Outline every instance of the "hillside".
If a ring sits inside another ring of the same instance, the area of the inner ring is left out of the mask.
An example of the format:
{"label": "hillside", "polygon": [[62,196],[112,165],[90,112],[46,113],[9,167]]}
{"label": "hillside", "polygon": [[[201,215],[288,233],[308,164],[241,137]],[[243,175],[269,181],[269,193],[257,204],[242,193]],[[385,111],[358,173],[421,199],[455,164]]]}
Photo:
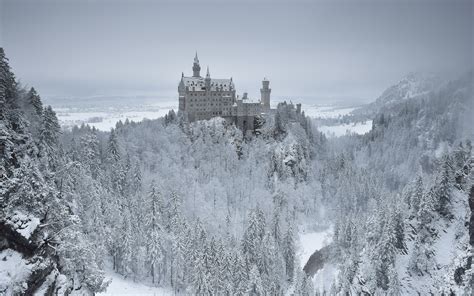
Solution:
{"label": "hillside", "polygon": [[451,82],[428,81],[419,84],[417,76],[410,76],[384,92],[365,116],[372,121],[372,128],[362,135],[352,134],[326,138],[313,121],[296,110],[294,104],[280,103],[274,113],[258,119],[255,130],[244,135],[240,129],[220,118],[192,123],[173,111],[156,120],[118,122],[109,133],[85,125],[61,130],[53,108],[44,106],[34,87],[26,91],[17,81],[10,69],[4,51],[0,49],[0,198],[0,293],[12,295],[91,295],[130,289],[130,293],[164,292],[179,295],[334,295],[357,294],[386,295],[443,294],[470,295],[473,285],[472,250],[473,244],[474,164],[472,150],[473,78],[471,73]]}

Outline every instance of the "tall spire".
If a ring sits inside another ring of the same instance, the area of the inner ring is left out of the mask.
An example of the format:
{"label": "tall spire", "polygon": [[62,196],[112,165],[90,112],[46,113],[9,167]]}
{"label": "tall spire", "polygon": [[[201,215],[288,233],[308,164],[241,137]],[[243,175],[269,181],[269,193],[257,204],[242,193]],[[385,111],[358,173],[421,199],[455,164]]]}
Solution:
{"label": "tall spire", "polygon": [[210,78],[209,66],[207,66],[207,71],[206,78]]}
{"label": "tall spire", "polygon": [[200,72],[201,68],[199,64],[199,60],[197,54],[197,50],[196,52],[193,65],[193,77],[200,77]]}

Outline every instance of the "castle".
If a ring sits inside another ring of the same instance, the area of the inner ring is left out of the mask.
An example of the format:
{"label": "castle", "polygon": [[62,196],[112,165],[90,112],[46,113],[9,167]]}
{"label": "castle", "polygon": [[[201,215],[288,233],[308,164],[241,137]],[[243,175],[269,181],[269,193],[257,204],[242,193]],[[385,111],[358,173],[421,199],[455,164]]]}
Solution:
{"label": "castle", "polygon": [[262,82],[261,95],[261,99],[257,101],[249,99],[246,92],[242,97],[237,96],[234,83],[232,79],[219,79],[211,78],[209,68],[207,68],[206,78],[201,77],[200,72],[201,69],[198,57],[196,52],[192,69],[193,73],[193,77],[186,77],[183,72],[181,78],[178,88],[179,100],[179,112],[185,114],[189,121],[206,120],[216,117],[221,117],[236,124],[240,128],[245,131],[254,129],[254,125],[255,117],[271,111],[270,106],[270,93],[269,82],[266,78]]}

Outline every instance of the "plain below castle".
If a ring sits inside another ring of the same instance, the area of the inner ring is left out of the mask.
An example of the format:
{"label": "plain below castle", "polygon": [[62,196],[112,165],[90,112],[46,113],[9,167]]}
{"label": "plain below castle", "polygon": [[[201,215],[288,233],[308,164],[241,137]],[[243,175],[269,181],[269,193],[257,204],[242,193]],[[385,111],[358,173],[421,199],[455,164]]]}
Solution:
{"label": "plain below castle", "polygon": [[189,121],[206,120],[216,117],[221,117],[236,124],[240,128],[244,130],[252,130],[254,126],[255,117],[271,112],[270,105],[270,93],[269,82],[266,78],[262,81],[261,96],[260,100],[256,101],[251,100],[245,92],[242,97],[237,96],[234,83],[232,79],[219,79],[211,78],[209,68],[207,68],[207,73],[205,78],[201,77],[200,72],[201,69],[198,57],[196,52],[193,65],[193,77],[186,77],[183,72],[178,88],[179,98],[179,112],[185,114]]}

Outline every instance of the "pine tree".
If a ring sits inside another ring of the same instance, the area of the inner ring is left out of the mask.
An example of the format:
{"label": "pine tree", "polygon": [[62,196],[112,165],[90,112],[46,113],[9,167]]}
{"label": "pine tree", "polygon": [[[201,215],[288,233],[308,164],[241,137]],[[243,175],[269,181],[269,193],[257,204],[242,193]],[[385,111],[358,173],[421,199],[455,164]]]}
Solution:
{"label": "pine tree", "polygon": [[108,140],[107,149],[107,158],[113,163],[111,164],[115,164],[119,162],[121,158],[118,141],[116,133],[114,129],[112,129]]}
{"label": "pine tree", "polygon": [[42,141],[49,149],[51,149],[49,153],[54,153],[55,148],[58,142],[58,137],[60,133],[60,126],[57,119],[56,114],[52,109],[51,106],[47,106],[43,112],[43,120],[42,129],[41,133]]}
{"label": "pine tree", "polygon": [[[0,116],[0,120],[8,119],[11,129],[16,132],[20,132],[20,128],[22,127],[22,122],[14,122],[19,119],[19,103],[18,98],[17,85],[14,74],[11,71],[9,64],[2,47],[0,47]],[[5,112],[8,110],[10,112]]]}
{"label": "pine tree", "polygon": [[420,203],[423,197],[423,181],[421,176],[418,176],[416,179],[413,190],[410,200],[410,205],[411,209],[414,214],[415,217],[419,210]]}
{"label": "pine tree", "polygon": [[162,245],[163,227],[161,222],[162,220],[162,210],[161,212],[162,205],[161,194],[153,183],[151,186],[149,194],[149,207],[150,211],[146,218],[146,226],[148,230],[147,237],[147,245],[148,255],[150,267],[150,273],[152,277],[152,282],[156,284],[155,276],[158,271],[158,267],[161,263],[163,259],[163,249]]}
{"label": "pine tree", "polygon": [[40,117],[43,115],[43,105],[39,95],[38,94],[34,88],[32,87],[27,94],[27,103],[32,107],[35,114]]}
{"label": "pine tree", "polygon": [[429,271],[432,265],[432,258],[434,255],[431,244],[436,234],[432,227],[432,223],[435,218],[435,212],[433,198],[434,193],[431,190],[428,194],[424,195],[422,200],[420,203],[420,207],[418,215],[418,222],[416,229],[417,237],[416,235],[414,250],[411,256],[409,265],[411,270],[421,275]]}
{"label": "pine tree", "polygon": [[239,252],[235,252],[233,258],[232,257],[233,267],[232,275],[233,277],[233,287],[234,295],[242,296],[243,295],[247,295],[247,287],[249,279],[249,275],[248,272],[247,267],[241,253]]}
{"label": "pine tree", "polygon": [[136,163],[133,170],[133,175],[131,179],[131,184],[130,186],[132,195],[134,195],[141,191],[142,185],[142,179],[143,179],[141,170],[140,165],[139,163]]}
{"label": "pine tree", "polygon": [[247,290],[248,295],[255,296],[265,295],[265,290],[262,283],[262,278],[261,280],[260,274],[256,265],[253,265],[251,269],[250,270],[248,283]]}
{"label": "pine tree", "polygon": [[133,275],[133,263],[134,265],[133,259],[135,250],[134,249],[134,241],[133,232],[134,230],[132,226],[131,216],[130,212],[126,207],[122,212],[123,221],[121,237],[120,244],[120,260],[121,272],[124,276],[128,277]]}
{"label": "pine tree", "polygon": [[275,241],[275,242],[279,244],[281,242],[282,238],[280,222],[280,207],[278,206],[279,207],[274,207],[274,210],[272,220],[272,234]]}
{"label": "pine tree", "polygon": [[296,278],[294,286],[294,290],[293,295],[304,296],[310,296],[314,295],[314,288],[312,284],[311,278],[308,277],[302,270],[298,270],[296,276]]}
{"label": "pine tree", "polygon": [[395,208],[391,213],[390,220],[389,224],[393,225],[389,228],[394,231],[393,232],[395,243],[394,241],[394,246],[398,249],[400,253],[405,254],[406,254],[407,248],[405,241],[405,229],[404,218],[401,212],[399,207],[395,206]]}
{"label": "pine tree", "polygon": [[80,160],[83,165],[87,168],[93,178],[96,179],[98,178],[100,165],[100,152],[99,141],[96,130],[90,128],[85,130],[85,134],[80,137],[80,147],[81,145],[80,153]]}
{"label": "pine tree", "polygon": [[451,189],[452,181],[451,183],[452,169],[451,159],[447,156],[445,156],[441,168],[441,173],[437,179],[434,192],[436,211],[441,215],[446,218],[451,218],[452,214],[450,209],[451,199]]}
{"label": "pine tree", "polygon": [[285,262],[287,280],[292,281],[294,276],[295,266],[296,249],[294,239],[293,228],[291,224],[290,223],[287,230],[284,238],[283,249],[283,255]]}
{"label": "pine tree", "polygon": [[398,296],[402,295],[401,290],[401,284],[400,282],[396,271],[395,268],[391,268],[388,274],[389,284],[387,292],[387,295],[394,296]]}
{"label": "pine tree", "polygon": [[212,288],[210,282],[208,271],[206,264],[207,259],[204,251],[203,253],[202,251],[195,262],[195,267],[192,274],[193,278],[192,280],[193,290],[193,295],[212,295]]}

